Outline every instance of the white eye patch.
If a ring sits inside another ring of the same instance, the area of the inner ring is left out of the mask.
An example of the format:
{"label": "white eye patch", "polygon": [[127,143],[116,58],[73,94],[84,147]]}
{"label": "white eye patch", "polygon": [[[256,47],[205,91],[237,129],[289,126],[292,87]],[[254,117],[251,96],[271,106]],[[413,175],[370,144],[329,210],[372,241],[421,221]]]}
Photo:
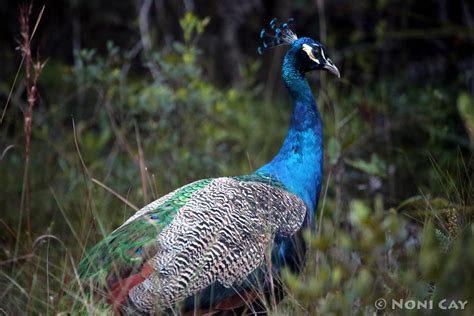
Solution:
{"label": "white eye patch", "polygon": [[325,54],[323,49],[321,49],[321,53],[323,58],[326,60]]}
{"label": "white eye patch", "polygon": [[313,49],[307,44],[303,44],[302,47],[303,51],[307,54],[309,58],[318,64],[320,64],[320,63],[319,59],[316,58],[313,53]]}

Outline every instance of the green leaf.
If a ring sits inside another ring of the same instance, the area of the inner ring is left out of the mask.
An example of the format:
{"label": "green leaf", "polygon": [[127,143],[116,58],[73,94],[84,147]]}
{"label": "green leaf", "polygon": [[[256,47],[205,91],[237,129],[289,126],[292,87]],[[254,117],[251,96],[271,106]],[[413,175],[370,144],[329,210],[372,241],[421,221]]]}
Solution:
{"label": "green leaf", "polygon": [[474,144],[474,102],[472,97],[468,93],[464,92],[458,96],[457,103],[458,110],[463,121],[470,140],[471,144]]}
{"label": "green leaf", "polygon": [[339,141],[334,137],[331,137],[328,143],[328,153],[329,159],[331,164],[335,164],[338,160],[340,156],[341,152],[341,145]]}
{"label": "green leaf", "polygon": [[346,159],[345,162],[352,167],[368,174],[385,178],[387,176],[386,171],[386,162],[380,158],[377,154],[373,153],[369,162],[365,161],[361,159],[353,160]]}

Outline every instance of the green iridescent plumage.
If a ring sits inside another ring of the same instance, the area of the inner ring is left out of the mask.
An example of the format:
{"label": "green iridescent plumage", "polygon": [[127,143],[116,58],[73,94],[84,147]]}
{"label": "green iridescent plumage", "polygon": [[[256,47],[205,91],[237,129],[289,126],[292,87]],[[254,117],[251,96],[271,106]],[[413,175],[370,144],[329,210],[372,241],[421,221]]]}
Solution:
{"label": "green iridescent plumage", "polygon": [[276,179],[264,174],[260,173],[257,173],[253,174],[240,176],[236,176],[232,177],[234,179],[239,181],[258,182],[268,184],[275,187],[282,188],[286,189],[283,184]]}

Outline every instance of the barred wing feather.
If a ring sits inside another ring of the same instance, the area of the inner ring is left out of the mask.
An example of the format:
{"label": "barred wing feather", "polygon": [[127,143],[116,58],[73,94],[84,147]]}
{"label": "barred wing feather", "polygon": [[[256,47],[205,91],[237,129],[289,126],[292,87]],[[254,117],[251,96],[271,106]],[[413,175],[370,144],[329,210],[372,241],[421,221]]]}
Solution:
{"label": "barred wing feather", "polygon": [[160,248],[156,255],[149,261],[156,272],[131,290],[129,296],[132,303],[141,311],[148,311],[157,304],[169,306],[182,299],[193,294],[217,281],[227,287],[240,282],[263,263],[265,251],[271,244],[275,234],[290,235],[296,232],[302,225],[306,211],[304,203],[297,197],[284,189],[261,182],[241,181],[231,178],[219,178],[213,180],[208,186],[196,193],[178,212],[171,224],[164,229],[157,238]]}
{"label": "barred wing feather", "polygon": [[147,265],[147,274],[138,283],[136,278],[131,286],[117,298],[111,297],[120,304],[126,302],[127,311],[150,313],[154,311],[157,304],[167,308],[216,282],[228,287],[238,284],[263,263],[266,250],[271,244],[275,235],[290,236],[301,228],[306,212],[306,207],[303,201],[277,183],[260,176],[232,177],[200,180],[183,187],[144,207],[122,225],[89,251],[79,266],[79,273],[82,278],[92,279],[98,284],[106,285],[110,288],[124,286],[119,282],[141,272]]}

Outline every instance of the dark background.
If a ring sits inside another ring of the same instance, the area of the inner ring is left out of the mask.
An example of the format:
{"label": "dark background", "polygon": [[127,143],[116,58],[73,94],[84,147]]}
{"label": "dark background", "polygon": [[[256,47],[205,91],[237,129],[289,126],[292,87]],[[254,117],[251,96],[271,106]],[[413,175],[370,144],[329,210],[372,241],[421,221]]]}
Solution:
{"label": "dark background", "polygon": [[[473,25],[472,6],[468,1],[363,1],[358,3],[339,1],[320,2],[325,12],[319,13],[318,1],[209,1],[154,1],[149,9],[149,22],[153,28],[152,41],[157,47],[168,45],[183,37],[178,20],[189,10],[202,17],[209,16],[211,21],[199,44],[209,59],[206,69],[218,83],[229,84],[236,80],[238,64],[254,58],[260,29],[274,17],[284,18],[296,17],[295,29],[297,33],[318,38],[323,32],[328,45],[337,49],[334,53],[341,57],[354,52],[366,55],[373,67],[374,75],[379,76],[396,73],[402,73],[412,80],[421,80],[429,75],[436,75],[430,79],[454,80],[472,68],[472,29]],[[42,56],[69,64],[73,62],[73,50],[84,48],[95,48],[103,52],[105,42],[111,40],[121,48],[132,48],[140,39],[137,20],[141,7],[141,1],[97,1],[93,3],[84,1],[45,1],[46,9],[35,42]],[[9,62],[11,58],[19,57],[14,51],[19,27],[17,18],[19,1],[8,1],[2,6],[1,17],[2,59],[6,68],[6,74],[16,71],[16,65]],[[35,3],[33,17],[37,15],[43,3]],[[354,74],[350,79],[354,80],[362,76]],[[224,70],[220,65],[228,65]]]}

